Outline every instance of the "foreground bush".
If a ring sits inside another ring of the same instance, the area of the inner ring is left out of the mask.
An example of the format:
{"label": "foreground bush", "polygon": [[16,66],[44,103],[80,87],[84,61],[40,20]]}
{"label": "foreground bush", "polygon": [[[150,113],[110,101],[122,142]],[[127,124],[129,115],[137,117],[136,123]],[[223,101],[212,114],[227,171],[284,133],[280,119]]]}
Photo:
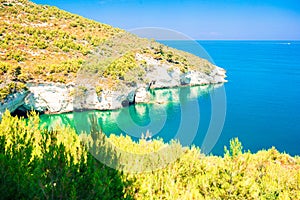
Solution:
{"label": "foreground bush", "polygon": [[264,150],[254,154],[248,153],[242,153],[242,151],[236,151],[240,144],[237,140],[233,140],[229,151],[222,157],[201,155],[199,149],[195,147],[185,151],[178,161],[174,162],[165,168],[154,172],[132,175],[127,175],[135,181],[131,189],[135,191],[135,198],[140,199],[300,199],[300,162],[299,158],[293,158],[286,154],[282,154],[273,148],[269,150]]}
{"label": "foreground bush", "polygon": [[12,117],[6,112],[0,124],[0,195],[1,199],[123,199],[124,195],[123,192],[124,184],[120,178],[121,173],[113,169],[107,167],[92,157],[80,143],[74,131],[68,128],[59,128],[55,131],[42,131],[39,125],[38,116],[35,115],[29,118],[28,122],[16,117]]}
{"label": "foreground bush", "polygon": [[[225,148],[224,157],[202,155],[198,147],[184,148],[174,141],[170,145],[174,151],[182,152],[181,157],[163,168],[152,171],[137,173],[121,172],[110,168],[95,159],[91,154],[98,154],[92,149],[86,150],[96,145],[102,147],[109,143],[118,148],[131,153],[143,154],[159,150],[167,145],[161,140],[133,142],[129,137],[111,135],[108,139],[95,129],[91,129],[91,135],[83,135],[85,145],[79,140],[74,130],[67,128],[58,128],[53,131],[45,131],[40,127],[38,117],[34,114],[27,121],[13,117],[7,113],[3,116],[0,126],[0,193],[1,199],[120,199],[124,198],[145,199],[300,199],[300,157],[292,157],[286,154],[279,153],[276,149],[263,150],[254,154],[242,151],[242,145],[237,139],[231,140],[229,148]],[[123,169],[134,168],[136,164],[135,160],[126,160],[121,153],[113,149],[101,148],[105,150],[108,155],[112,155],[113,161],[129,165]],[[159,163],[154,163],[143,161],[137,163],[141,165],[145,164],[160,165],[159,160],[154,161]]]}

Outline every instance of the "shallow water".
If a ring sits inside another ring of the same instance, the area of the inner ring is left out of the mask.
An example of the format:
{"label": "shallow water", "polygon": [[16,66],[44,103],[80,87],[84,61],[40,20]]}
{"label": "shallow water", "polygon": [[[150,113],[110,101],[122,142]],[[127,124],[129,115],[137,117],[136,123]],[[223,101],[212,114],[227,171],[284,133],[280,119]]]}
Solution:
{"label": "shallow water", "polygon": [[[149,129],[153,137],[159,137],[167,141],[174,139],[180,140],[182,144],[187,145],[194,144],[203,148],[205,152],[222,155],[224,145],[228,145],[230,138],[239,137],[245,149],[254,152],[274,146],[279,150],[295,155],[300,155],[300,42],[287,41],[200,41],[196,42],[182,41],[162,41],[167,45],[187,51],[206,58],[223,68],[227,69],[228,83],[218,89],[194,87],[186,87],[167,90],[155,90],[152,97],[159,99],[160,103],[135,105],[116,111],[93,111],[55,115],[42,115],[40,120],[52,126],[56,123],[69,124],[79,130],[89,130],[88,116],[95,115],[99,124],[107,135],[111,133],[119,134],[126,133],[136,140]],[[222,114],[226,107],[226,115],[223,129],[217,130],[223,125]]]}

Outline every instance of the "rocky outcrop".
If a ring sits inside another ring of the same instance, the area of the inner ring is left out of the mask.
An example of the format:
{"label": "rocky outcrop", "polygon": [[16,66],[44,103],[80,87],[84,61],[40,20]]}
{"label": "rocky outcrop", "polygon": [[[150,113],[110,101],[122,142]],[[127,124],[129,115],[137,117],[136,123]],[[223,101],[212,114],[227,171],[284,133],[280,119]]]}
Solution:
{"label": "rocky outcrop", "polygon": [[150,80],[151,85],[149,86],[152,88],[170,88],[179,86],[184,85],[188,85],[192,86],[197,85],[202,85],[222,83],[227,82],[225,79],[226,77],[226,71],[221,68],[216,66],[209,74],[199,71],[192,70],[185,73],[180,72],[180,70],[172,65],[171,64],[161,63],[157,60],[137,53],[136,58],[138,60],[145,60],[150,69],[148,70],[146,75],[146,79]]}
{"label": "rocky outcrop", "polygon": [[125,91],[115,91],[107,90],[103,91],[99,97],[97,99],[97,103],[94,105],[96,105],[94,109],[101,110],[113,110],[128,106],[133,103],[134,103],[134,98],[135,92],[134,90],[130,90],[131,88],[129,90]]}
{"label": "rocky outcrop", "polygon": [[71,92],[73,89],[73,85],[69,84],[69,85],[53,83],[49,83],[37,84],[30,83],[26,85],[31,93],[25,98],[23,105],[24,108],[28,110],[35,110],[41,112],[55,113],[68,112],[73,111],[73,101]]}
{"label": "rocky outcrop", "polygon": [[[169,64],[160,63],[160,62],[152,58],[137,54],[136,59],[146,61],[148,70],[146,75],[145,80],[149,80],[149,84],[138,84],[134,86],[127,86],[117,91],[107,90],[103,90],[98,96],[93,85],[83,89],[83,86],[79,86],[74,83],[67,84],[49,83],[37,84],[39,83],[27,83],[28,92],[23,91],[10,96],[5,103],[0,106],[0,117],[7,108],[12,112],[21,106],[27,110],[35,110],[40,112],[53,113],[61,113],[70,112],[76,110],[96,109],[97,110],[112,110],[124,107],[134,103],[146,103],[152,101],[160,103],[168,100],[161,97],[167,98],[177,102],[178,98],[172,89],[170,94],[160,94],[161,92],[165,93],[167,91],[161,91],[154,92],[157,94],[156,98],[151,99],[151,97],[149,89],[166,88],[172,88],[180,86],[185,86],[204,85],[202,86],[213,84],[222,83],[226,82],[225,70],[216,66],[209,74],[198,71],[189,71],[186,73],[181,73],[179,69]],[[76,91],[81,87],[82,92],[77,93]]]}
{"label": "rocky outcrop", "polygon": [[16,109],[24,104],[24,100],[29,93],[29,91],[25,90],[22,91],[14,94],[9,95],[4,102],[1,103],[0,108],[0,120],[1,118],[1,117],[6,110],[9,110],[10,112],[14,112]]}
{"label": "rocky outcrop", "polygon": [[214,84],[228,82],[224,79],[226,78],[225,72],[226,74],[225,70],[219,67],[216,67],[210,74],[206,74],[202,72],[193,71],[189,71],[188,73],[182,75],[181,80],[181,84],[184,85],[192,85],[190,86],[197,85],[201,85]]}

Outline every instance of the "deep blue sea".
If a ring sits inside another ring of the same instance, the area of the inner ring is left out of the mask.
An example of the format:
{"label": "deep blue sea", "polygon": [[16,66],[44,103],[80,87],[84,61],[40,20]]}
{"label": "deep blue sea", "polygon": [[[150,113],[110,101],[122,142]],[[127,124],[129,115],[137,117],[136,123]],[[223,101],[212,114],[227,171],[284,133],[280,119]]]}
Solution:
{"label": "deep blue sea", "polygon": [[[161,104],[148,104],[134,105],[118,111],[72,113],[57,115],[41,115],[42,121],[54,123],[56,121],[83,128],[87,123],[87,115],[96,114],[99,123],[106,134],[115,133],[127,133],[135,139],[139,138],[142,132],[150,131],[154,137],[159,137],[165,140],[178,139],[185,145],[195,145],[205,148],[204,143],[210,145],[213,149],[207,148],[207,153],[223,155],[224,145],[228,146],[230,138],[238,137],[246,151],[256,152],[261,149],[267,149],[273,146],[280,151],[295,155],[300,155],[300,41],[171,41],[160,41],[166,45],[190,52],[208,59],[212,62],[226,70],[228,83],[216,89],[205,89],[197,87],[153,91],[153,98],[163,98],[172,102],[165,102]],[[224,125],[220,131],[216,130],[223,124],[222,115],[224,114]],[[218,103],[215,98],[220,99],[220,94],[222,102]],[[209,131],[209,127],[214,125],[219,127],[214,127]],[[203,140],[206,136],[207,141]]]}

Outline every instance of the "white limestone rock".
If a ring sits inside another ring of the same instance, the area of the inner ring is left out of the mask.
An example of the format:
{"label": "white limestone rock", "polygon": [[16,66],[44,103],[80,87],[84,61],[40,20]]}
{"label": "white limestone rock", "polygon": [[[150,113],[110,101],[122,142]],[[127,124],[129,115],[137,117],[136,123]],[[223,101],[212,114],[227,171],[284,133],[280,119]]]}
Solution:
{"label": "white limestone rock", "polygon": [[[18,93],[11,97],[4,103],[0,107],[0,115],[7,109],[12,112],[21,106],[28,110],[34,110],[42,112],[57,113],[71,112],[75,110],[95,109],[100,110],[115,110],[134,103],[146,103],[150,102],[150,97],[149,88],[171,88],[186,85],[207,85],[228,82],[225,80],[226,76],[226,71],[223,69],[216,66],[209,75],[202,72],[193,70],[183,73],[175,66],[169,63],[164,63],[149,56],[136,53],[136,60],[142,60],[146,62],[146,70],[147,72],[144,80],[148,80],[148,85],[146,84],[131,86],[125,86],[117,91],[105,90],[98,96],[95,90],[95,83],[93,83],[92,79],[82,80],[82,84],[87,87],[82,96],[77,96],[73,94],[76,87],[74,83],[67,84],[51,83],[45,83],[41,84],[33,83],[26,83],[29,90],[28,92]],[[178,96],[170,90],[168,94],[157,92],[159,98],[154,98],[155,102],[162,103],[165,101],[178,101]]]}
{"label": "white limestone rock", "polygon": [[148,103],[150,100],[150,95],[149,91],[147,91],[145,87],[141,87],[137,89],[135,95],[135,103]]}
{"label": "white limestone rock", "polygon": [[28,84],[28,88],[31,94],[27,96],[24,101],[24,105],[23,106],[28,110],[34,110],[42,112],[45,111],[51,113],[56,113],[69,112],[73,110],[73,99],[71,95],[70,96],[71,88],[72,87],[68,87],[64,84],[47,83],[43,84]]}

